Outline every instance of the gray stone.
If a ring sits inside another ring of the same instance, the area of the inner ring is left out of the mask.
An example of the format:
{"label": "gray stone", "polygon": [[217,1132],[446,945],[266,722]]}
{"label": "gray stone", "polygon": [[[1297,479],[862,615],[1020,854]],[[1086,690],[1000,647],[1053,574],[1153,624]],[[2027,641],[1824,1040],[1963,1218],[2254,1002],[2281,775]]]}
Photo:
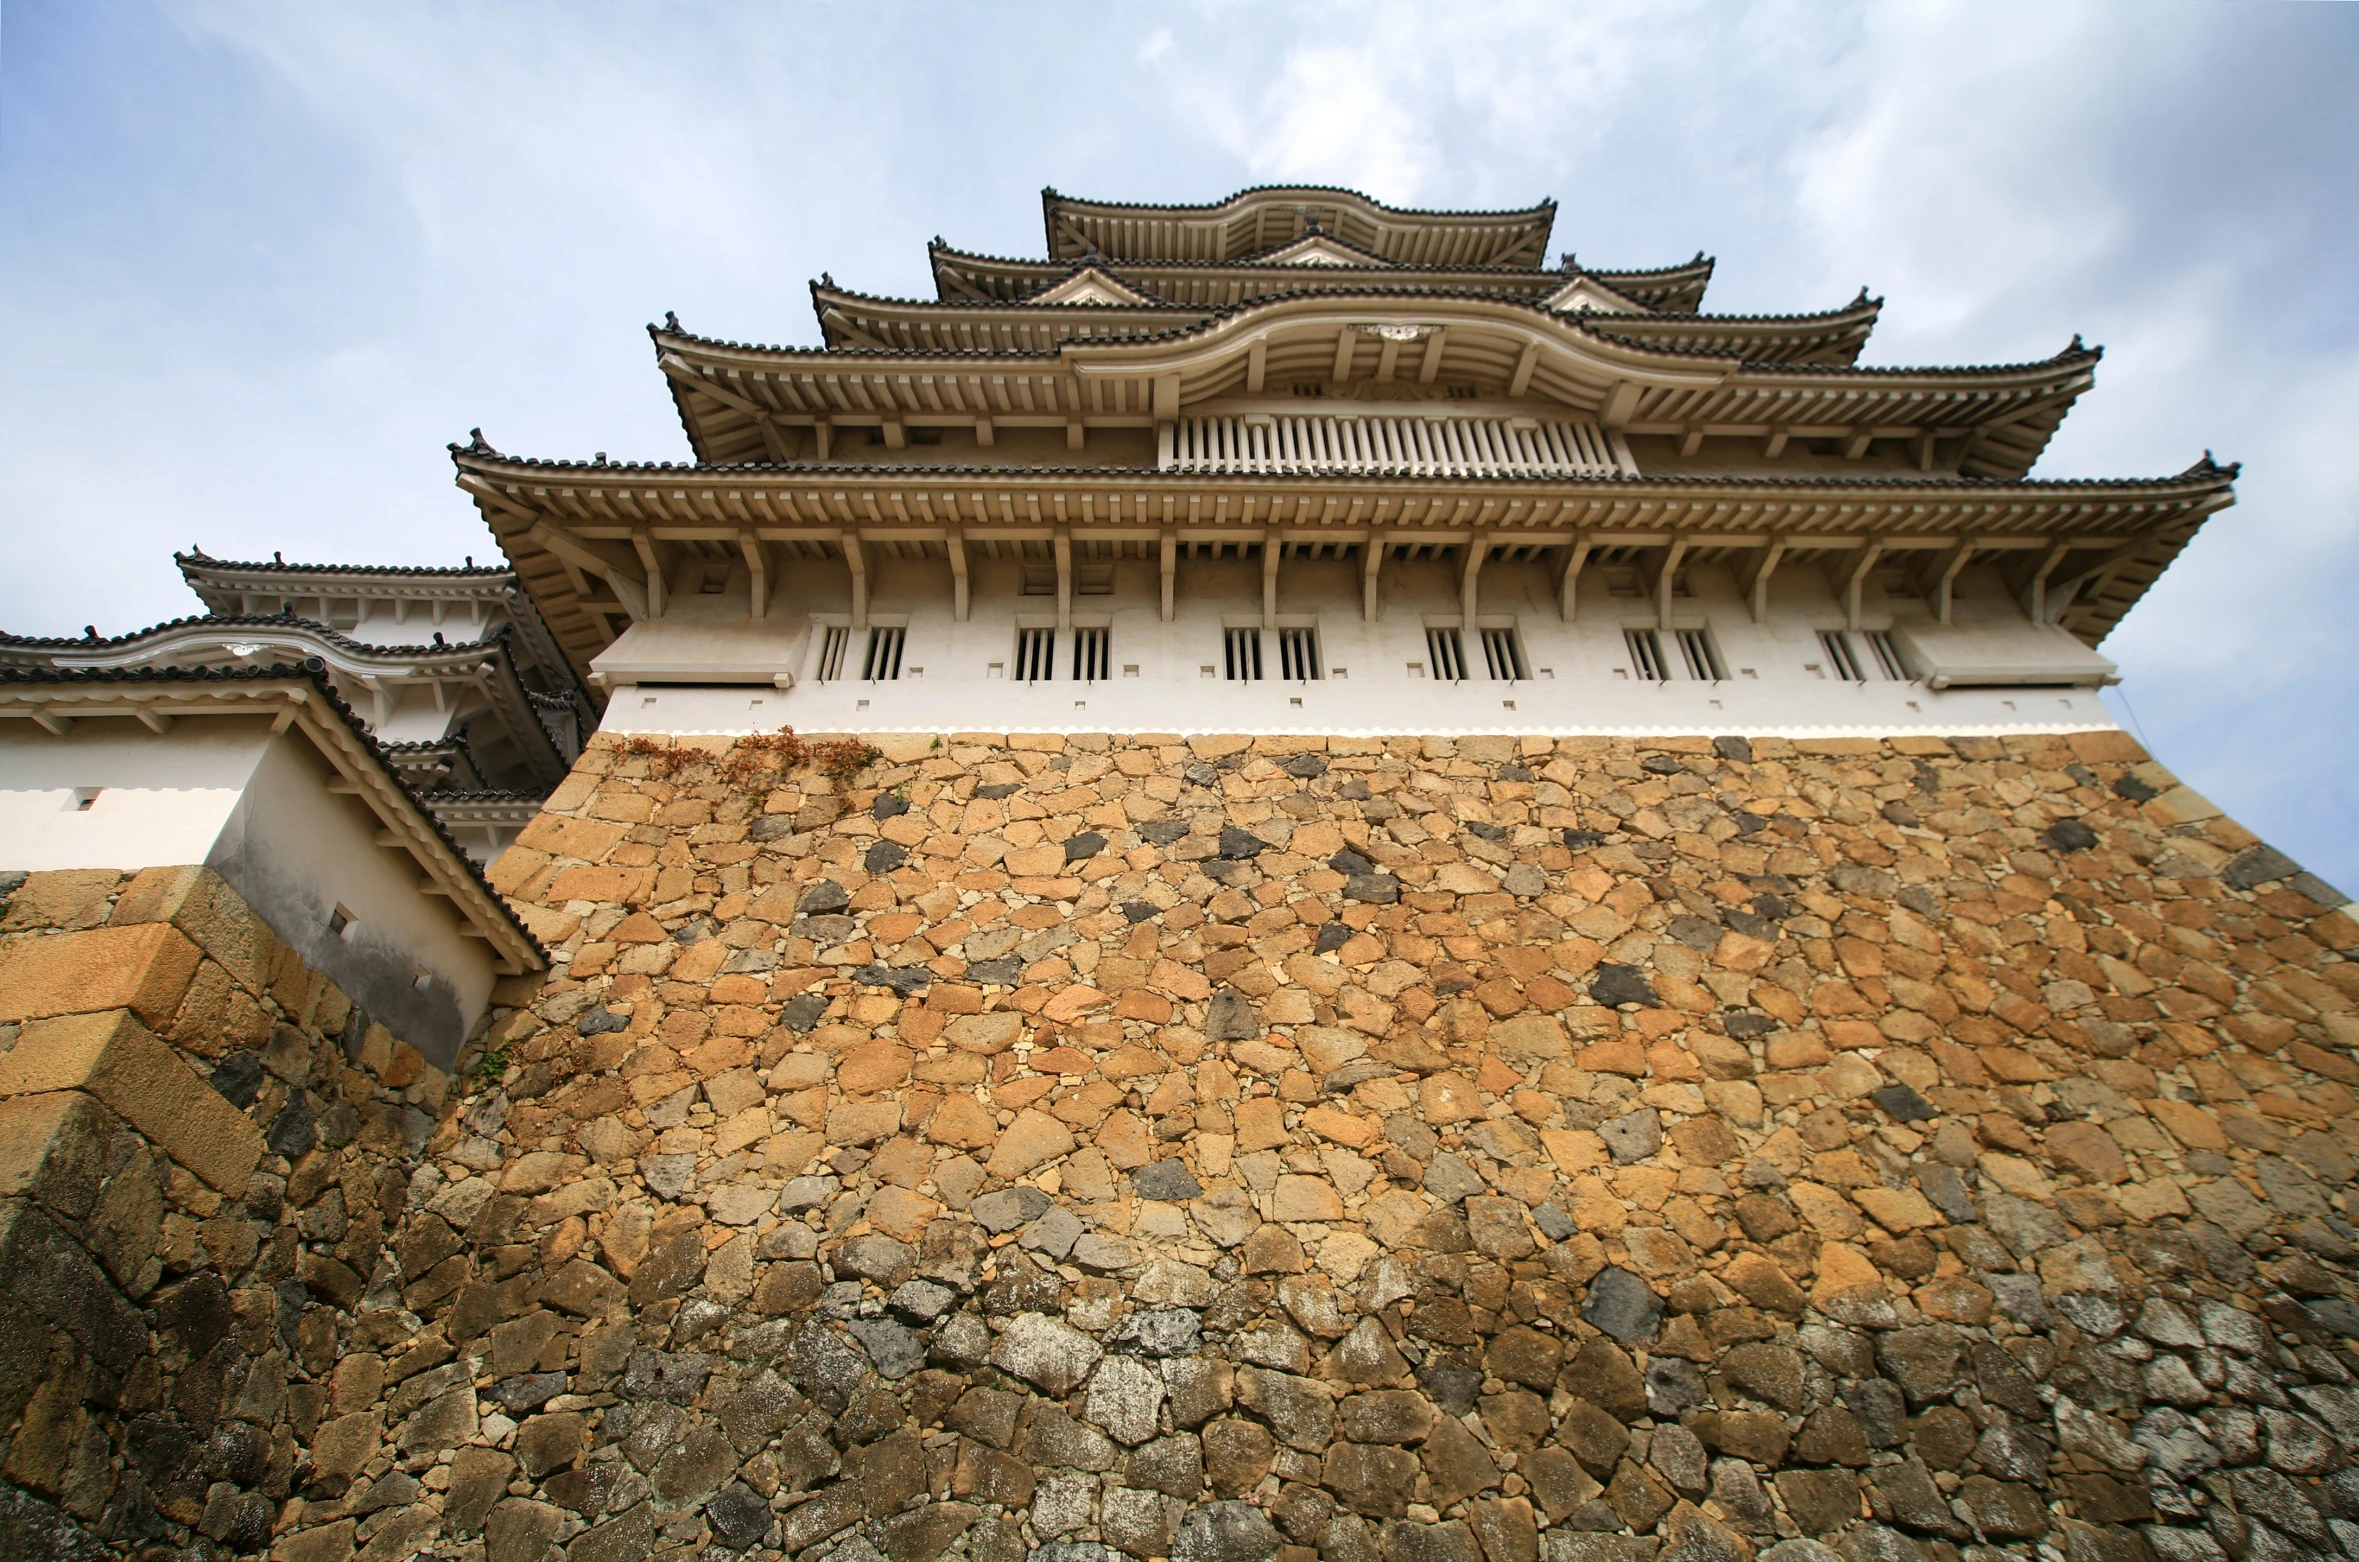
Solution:
{"label": "gray stone", "polygon": [[1986,1186],[1982,1198],[1983,1222],[2018,1259],[2027,1259],[2042,1251],[2070,1240],[2070,1234],[2060,1218],[2044,1207],[1997,1191]]}
{"label": "gray stone", "polygon": [[717,1541],[731,1551],[744,1551],[759,1543],[767,1534],[773,1520],[768,1504],[758,1493],[742,1482],[732,1482],[707,1503],[705,1512]]}
{"label": "gray stone", "polygon": [[[1625,1344],[1636,1344],[1652,1338],[1658,1326],[1662,1303],[1645,1281],[1632,1272],[1610,1266],[1594,1277],[1582,1309],[1583,1320]],[[1652,1111],[1645,1115],[1652,1121]]]}
{"label": "gray stone", "polygon": [[1280,1542],[1277,1531],[1262,1510],[1245,1501],[1225,1500],[1196,1505],[1183,1517],[1171,1553],[1171,1562],[1265,1562],[1274,1556]]}
{"label": "gray stone", "polygon": [[1947,1219],[1957,1224],[1975,1222],[1980,1217],[1958,1169],[1936,1162],[1918,1164],[1916,1175],[1919,1188],[1925,1196]]}
{"label": "gray stone", "polygon": [[914,1279],[905,1282],[895,1289],[888,1299],[888,1304],[895,1313],[910,1322],[921,1326],[930,1324],[956,1304],[958,1294],[948,1287],[932,1281]]}
{"label": "gray stone", "polygon": [[780,1011],[780,1024],[798,1034],[807,1034],[816,1027],[827,1011],[829,1001],[824,994],[805,992],[787,1001]]}
{"label": "gray stone", "polygon": [[1150,1162],[1131,1173],[1134,1189],[1140,1198],[1159,1201],[1175,1202],[1198,1198],[1202,1192],[1201,1185],[1183,1162],[1173,1157]]}
{"label": "gray stone", "polygon": [[904,866],[908,859],[908,850],[897,842],[880,839],[871,844],[864,855],[863,864],[865,871],[872,875],[888,874]]}
{"label": "gray stone", "polygon": [[1161,1358],[1193,1356],[1202,1346],[1202,1326],[1199,1314],[1185,1309],[1168,1308],[1134,1312],[1125,1318],[1107,1335],[1107,1347],[1116,1352]]}
{"label": "gray stone", "polygon": [[2109,1339],[2123,1328],[2126,1321],[2119,1307],[2108,1298],[2086,1293],[2061,1296],[2054,1305],[2077,1329],[2095,1339]]}
{"label": "gray stone", "polygon": [[922,1365],[926,1354],[926,1341],[922,1335],[899,1323],[885,1318],[856,1319],[848,1325],[849,1331],[865,1349],[880,1375],[890,1380],[899,1380]]}
{"label": "gray stone", "polygon": [[1213,996],[1208,1006],[1206,1025],[1206,1035],[1214,1041],[1235,1041],[1252,1039],[1262,1033],[1258,1012],[1242,993],[1225,988]]}
{"label": "gray stone", "polygon": [[835,1194],[839,1186],[835,1178],[822,1175],[795,1177],[786,1183],[779,1196],[778,1207],[783,1214],[796,1214],[824,1206]]}
{"label": "gray stone", "polygon": [[638,1163],[641,1177],[649,1189],[663,1199],[677,1201],[693,1183],[697,1156],[693,1152],[647,1157]]}
{"label": "gray stone", "polygon": [[1510,867],[1502,877],[1501,886],[1504,891],[1519,898],[1528,899],[1547,893],[1550,884],[1545,874],[1536,866],[1526,863],[1519,863]]}
{"label": "gray stone", "polygon": [[1392,875],[1381,873],[1365,873],[1347,877],[1344,892],[1347,898],[1360,903],[1386,905],[1397,903],[1401,892],[1401,881]]}
{"label": "gray stone", "polygon": [[1444,1204],[1455,1203],[1482,1192],[1486,1185],[1481,1175],[1464,1156],[1453,1152],[1445,1152],[1435,1156],[1429,1165],[1423,1183],[1424,1189],[1431,1197]]}
{"label": "gray stone", "polygon": [[845,911],[849,903],[849,895],[843,886],[831,880],[821,880],[804,892],[797,904],[796,911],[799,916],[829,915]]}
{"label": "gray stone", "polygon": [[1098,1274],[1116,1273],[1136,1267],[1138,1260],[1136,1251],[1122,1239],[1092,1232],[1077,1239],[1071,1253],[1071,1261],[1087,1271]]}
{"label": "gray stone", "polygon": [[1104,1429],[1113,1439],[1130,1447],[1146,1442],[1157,1433],[1159,1413],[1167,1390],[1160,1374],[1130,1357],[1117,1355],[1102,1359],[1090,1376],[1081,1411],[1083,1418]]}
{"label": "gray stone", "polygon": [[2263,884],[2291,877],[2301,872],[2299,865],[2284,854],[2265,844],[2256,844],[2237,854],[2220,871],[2221,880],[2233,889],[2250,890]]}
{"label": "gray stone", "polygon": [[1642,1108],[1600,1124],[1597,1130],[1619,1163],[1634,1162],[1656,1153],[1661,1148],[1662,1138],[1659,1117],[1654,1108]]}
{"label": "gray stone", "polygon": [[1080,1384],[1103,1352],[1098,1343],[1062,1321],[1040,1313],[1022,1313],[1013,1318],[989,1354],[991,1364],[1060,1398]]}
{"label": "gray stone", "polygon": [[1053,1205],[1049,1196],[1036,1187],[1021,1185],[975,1198],[970,1206],[969,1215],[986,1230],[994,1234],[1016,1230],[1045,1214]]}
{"label": "gray stone", "polygon": [[915,1256],[907,1245],[883,1235],[874,1233],[848,1240],[836,1249],[832,1261],[839,1274],[846,1273],[870,1280],[889,1291],[910,1277],[915,1267]]}
{"label": "gray stone", "polygon": [[1084,1235],[1086,1228],[1078,1217],[1069,1210],[1058,1205],[1024,1228],[1017,1241],[1022,1247],[1043,1253],[1052,1259],[1061,1261],[1068,1257],[1075,1243]]}

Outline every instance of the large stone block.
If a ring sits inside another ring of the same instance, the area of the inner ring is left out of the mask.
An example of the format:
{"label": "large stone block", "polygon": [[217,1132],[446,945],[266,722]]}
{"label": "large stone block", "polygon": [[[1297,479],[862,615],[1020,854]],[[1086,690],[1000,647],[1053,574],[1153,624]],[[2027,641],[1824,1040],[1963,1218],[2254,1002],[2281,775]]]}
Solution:
{"label": "large stone block", "polygon": [[119,1011],[43,1020],[24,1026],[15,1046],[0,1058],[0,1099],[66,1090],[85,1090],[213,1188],[233,1197],[242,1195],[263,1148],[261,1131],[130,1013]]}
{"label": "large stone block", "polygon": [[250,992],[261,992],[268,983],[274,958],[280,952],[280,941],[227,882],[203,866],[153,867],[138,873],[118,897],[108,925],[118,927],[168,923],[186,936]]}
{"label": "large stone block", "polygon": [[164,1025],[175,1013],[202,956],[197,944],[168,923],[149,923],[20,940],[0,948],[0,1023],[127,1008],[151,1025]]}

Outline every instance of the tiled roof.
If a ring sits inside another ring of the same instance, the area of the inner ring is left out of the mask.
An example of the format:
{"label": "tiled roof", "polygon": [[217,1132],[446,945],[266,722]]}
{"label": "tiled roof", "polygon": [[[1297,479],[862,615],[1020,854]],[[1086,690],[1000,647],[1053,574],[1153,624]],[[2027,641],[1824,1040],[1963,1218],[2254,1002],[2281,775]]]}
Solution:
{"label": "tiled roof", "polygon": [[251,626],[300,631],[346,650],[365,655],[393,657],[434,656],[469,652],[506,654],[507,628],[504,624],[485,639],[434,644],[383,645],[355,640],[314,620],[290,613],[267,615],[193,615],[112,637],[32,637],[0,632],[0,646],[17,646],[36,649],[89,650],[126,647],[170,631],[201,628]]}
{"label": "tiled roof", "polygon": [[422,566],[352,565],[224,560],[213,558],[199,548],[186,553],[174,552],[174,562],[185,572],[189,567],[274,573],[376,575],[405,578],[485,578],[512,577],[514,572],[505,566]]}
{"label": "tiled roof", "polygon": [[367,727],[336,692],[320,659],[310,657],[299,663],[235,669],[186,668],[76,669],[0,667],[0,685],[153,684],[252,683],[303,681],[353,734],[379,767],[384,778],[417,810],[449,853],[481,888],[513,929],[546,965],[548,953],[426,804],[423,797],[406,783]]}
{"label": "tiled roof", "polygon": [[1041,193],[1045,205],[1064,200],[1079,205],[1117,210],[1186,212],[1211,212],[1253,196],[1279,194],[1308,194],[1351,197],[1387,214],[1398,216],[1473,219],[1496,217],[1529,217],[1556,211],[1556,203],[1551,196],[1528,208],[1498,209],[1431,209],[1391,206],[1350,187],[1287,183],[1246,186],[1217,201],[1202,203],[1138,202],[1108,201],[1070,195],[1045,185]]}

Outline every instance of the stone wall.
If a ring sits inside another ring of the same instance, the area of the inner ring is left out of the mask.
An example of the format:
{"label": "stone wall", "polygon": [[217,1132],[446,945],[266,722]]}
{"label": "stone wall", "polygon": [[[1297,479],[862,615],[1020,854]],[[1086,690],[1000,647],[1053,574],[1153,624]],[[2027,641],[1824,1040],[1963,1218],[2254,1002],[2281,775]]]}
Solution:
{"label": "stone wall", "polygon": [[407,1332],[390,1294],[367,1294],[450,1083],[309,969],[208,869],[8,874],[0,934],[0,1430],[0,1557],[226,1557],[263,1551],[293,1490],[335,1482],[324,1424],[346,1400],[374,1406],[381,1385],[358,1386],[347,1364]]}
{"label": "stone wall", "polygon": [[[2108,734],[1907,744],[1466,740],[1451,743],[965,736],[898,741],[848,784],[764,773],[723,741],[647,754],[602,737],[493,875],[561,959],[555,976],[483,1035],[482,1090],[449,1103],[417,1172],[372,1207],[399,1222],[356,1312],[305,1307],[284,1353],[296,1443],[265,1481],[283,1562],[696,1558],[1486,1562],[1808,1562],[2060,1555],[2075,1562],[2359,1555],[2349,1184],[2359,1157],[2359,932],[2333,895]],[[280,1201],[286,1265],[321,1264],[335,1183],[294,1163]]]}

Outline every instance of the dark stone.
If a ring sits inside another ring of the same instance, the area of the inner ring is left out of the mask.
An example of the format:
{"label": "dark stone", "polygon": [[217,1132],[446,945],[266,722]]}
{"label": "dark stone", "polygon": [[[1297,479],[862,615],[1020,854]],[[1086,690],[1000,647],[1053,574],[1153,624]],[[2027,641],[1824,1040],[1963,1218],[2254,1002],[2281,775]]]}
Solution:
{"label": "dark stone", "polygon": [[1640,761],[1641,769],[1651,774],[1660,775],[1673,775],[1681,773],[1685,768],[1677,757],[1667,754],[1658,753],[1649,755]]}
{"label": "dark stone", "polygon": [[1504,827],[1482,821],[1466,820],[1461,822],[1461,828],[1481,839],[1494,842],[1505,839],[1508,832]]}
{"label": "dark stone", "polygon": [[863,857],[864,870],[873,875],[883,875],[901,868],[908,860],[908,850],[900,844],[890,840],[878,840],[870,845]]}
{"label": "dark stone", "polygon": [[1387,905],[1398,903],[1401,891],[1399,879],[1389,874],[1373,873],[1362,875],[1355,875],[1347,879],[1344,892],[1346,897],[1354,901],[1368,904]]}
{"label": "dark stone", "polygon": [[730,1551],[744,1551],[759,1543],[769,1531],[772,1515],[767,1503],[758,1493],[741,1481],[729,1483],[706,1504],[705,1513],[718,1543]]}
{"label": "dark stone", "polygon": [[1016,986],[1019,982],[1024,963],[1019,957],[1009,956],[969,964],[964,975],[970,980],[984,985]]}
{"label": "dark stone", "polygon": [[1590,991],[1593,1000],[1609,1008],[1625,1004],[1633,1004],[1645,1007],[1660,1007],[1660,1000],[1641,972],[1630,966],[1607,962],[1597,966]]}
{"label": "dark stone", "polygon": [[1592,1338],[1584,1342],[1560,1377],[1559,1388],[1591,1401],[1628,1423],[1646,1413],[1646,1391],[1638,1369],[1628,1354],[1607,1338]]}
{"label": "dark stone", "polygon": [[1479,1397],[1484,1377],[1482,1371],[1455,1363],[1440,1353],[1433,1353],[1417,1370],[1415,1379],[1428,1396],[1453,1416],[1461,1416],[1473,1410]]}
{"label": "dark stone", "polygon": [[986,800],[1000,800],[1015,794],[1022,789],[1021,783],[997,783],[977,786],[975,793],[976,798]]}
{"label": "dark stone", "polygon": [[1323,1483],[1351,1510],[1375,1518],[1399,1518],[1404,1512],[1421,1469],[1415,1456],[1401,1448],[1346,1442],[1331,1446],[1324,1460]]}
{"label": "dark stone", "polygon": [[578,1034],[585,1037],[627,1031],[632,1023],[629,1016],[612,1013],[601,1004],[595,1004],[581,1015],[576,1026]]}
{"label": "dark stone", "polygon": [[1268,843],[1248,831],[1233,825],[1223,825],[1219,839],[1219,856],[1225,860],[1238,861],[1249,860],[1269,848]]}
{"label": "dark stone", "polygon": [[265,1136],[266,1145],[275,1153],[294,1160],[316,1147],[319,1138],[317,1121],[312,1109],[308,1092],[298,1090],[292,1093],[287,1103],[274,1120]]}
{"label": "dark stone", "polygon": [[1597,847],[1605,843],[1607,837],[1603,832],[1587,829],[1565,828],[1562,832],[1562,843],[1570,849],[1585,849]]}
{"label": "dark stone", "polygon": [[878,793],[871,806],[872,816],[880,822],[909,813],[911,805],[909,799],[898,791]]}
{"label": "dark stone", "polygon": [[2040,840],[2052,850],[2061,853],[2070,853],[2092,849],[2098,842],[2098,835],[2087,824],[2079,820],[2059,820],[2042,833]]}
{"label": "dark stone", "polygon": [[1608,1479],[1626,1454],[1631,1440],[1629,1431],[1619,1419],[1588,1401],[1576,1398],[1564,1413],[1553,1439],[1568,1451],[1595,1477],[1601,1480]]}
{"label": "dark stone", "polygon": [[1223,1500],[1201,1504],[1191,1509],[1181,1521],[1170,1555],[1173,1562],[1265,1562],[1276,1553],[1281,1537],[1262,1510],[1245,1501]]}
{"label": "dark stone", "polygon": [[1659,1116],[1654,1108],[1644,1107],[1600,1124],[1596,1129],[1618,1161],[1625,1164],[1643,1159],[1656,1153],[1661,1148],[1662,1138]]}
{"label": "dark stone", "polygon": [[805,891],[798,901],[796,909],[798,916],[832,915],[846,911],[849,903],[849,894],[842,885],[831,880],[822,879]]}
{"label": "dark stone", "polygon": [[1676,1357],[1658,1355],[1650,1357],[1644,1379],[1645,1398],[1649,1412],[1659,1418],[1675,1418],[1685,1409],[1710,1403],[1710,1392],[1699,1369],[1692,1363]]}
{"label": "dark stone", "polygon": [[1787,1347],[1766,1343],[1749,1343],[1736,1346],[1725,1354],[1720,1365],[1729,1383],[1743,1393],[1793,1414],[1800,1412],[1809,1403],[1803,1361],[1799,1353]]}
{"label": "dark stone", "polygon": [[713,1369],[713,1358],[706,1354],[634,1351],[626,1364],[622,1392],[629,1399],[657,1399],[680,1405],[690,1404],[697,1398]]}
{"label": "dark stone", "polygon": [[1314,954],[1324,954],[1340,949],[1354,936],[1354,931],[1349,925],[1339,921],[1329,921],[1321,925],[1314,944]]}
{"label": "dark stone", "polygon": [[784,813],[763,816],[748,827],[747,838],[748,842],[762,843],[788,837],[796,833],[794,815]]}
{"label": "dark stone", "polygon": [[1877,1360],[1882,1374],[1900,1385],[1911,1403],[1923,1404],[1947,1397],[1962,1382],[1966,1369],[1966,1355],[1974,1342],[1962,1331],[1947,1325],[1931,1325],[1898,1330],[1882,1335],[1877,1341]]}
{"label": "dark stone", "polygon": [[866,985],[885,987],[905,995],[924,987],[932,981],[932,973],[924,966],[893,968],[873,964],[861,967],[854,972],[854,980]]}
{"label": "dark stone", "polygon": [[1906,1123],[1930,1119],[1939,1115],[1937,1110],[1914,1089],[1906,1084],[1895,1083],[1880,1087],[1870,1092],[1870,1098],[1885,1112],[1899,1122]]}
{"label": "dark stone", "polygon": [[1876,1448],[1899,1447],[1907,1438],[1905,1401],[1900,1387],[1881,1379],[1861,1379],[1844,1382],[1838,1390],[1843,1402],[1856,1418],[1863,1435],[1870,1446]]}
{"label": "dark stone", "polygon": [[1937,1162],[1923,1162],[1917,1166],[1917,1182],[1924,1195],[1947,1219],[1960,1225],[1978,1220],[1976,1208],[1957,1169]]}
{"label": "dark stone", "polygon": [[2237,854],[2221,869],[2220,878],[2228,887],[2239,890],[2251,890],[2263,884],[2291,877],[2301,871],[2300,866],[2284,854],[2264,844],[2257,844]]}
{"label": "dark stone", "polygon": [[1207,1007],[1206,1035],[1216,1041],[1251,1040],[1262,1032],[1258,1012],[1245,996],[1233,989],[1226,988],[1214,994]]}
{"label": "dark stone", "polygon": [[924,1336],[888,1318],[853,1320],[847,1328],[867,1352],[880,1375],[889,1380],[897,1381],[915,1371],[925,1360],[926,1344]]}
{"label": "dark stone", "polygon": [[1651,1531],[1676,1504],[1676,1495],[1659,1476],[1625,1458],[1606,1489],[1604,1500],[1631,1530],[1641,1533]]}
{"label": "dark stone", "polygon": [[1179,1201],[1200,1197],[1202,1186],[1181,1160],[1172,1157],[1150,1162],[1132,1172],[1134,1188],[1140,1198],[1161,1201]]}
{"label": "dark stone", "polygon": [[1713,754],[1722,759],[1737,762],[1751,762],[1753,755],[1749,739],[1741,736],[1722,736],[1712,739]]}
{"label": "dark stone", "polygon": [[2111,790],[2117,795],[2138,803],[2149,801],[2160,795],[2158,790],[2132,773],[2124,773],[2112,783]]}
{"label": "dark stone", "polygon": [[2326,1523],[2301,1486],[2274,1470],[2262,1468],[2236,1470],[2231,1477],[2238,1510],[2247,1520],[2256,1518],[2296,1539],[2317,1544],[2330,1544]]}
{"label": "dark stone", "polygon": [[1644,1280],[1627,1270],[1609,1267],[1594,1278],[1582,1308],[1582,1320],[1625,1344],[1636,1344],[1652,1338],[1660,1320],[1661,1301]]}
{"label": "dark stone", "polygon": [[809,1034],[824,1016],[828,1006],[828,999],[821,993],[805,992],[789,1000],[782,1008],[779,1022],[786,1028],[798,1034]]}
{"label": "dark stone", "polygon": [[1348,878],[1371,875],[1377,871],[1373,861],[1359,852],[1347,848],[1334,854],[1328,861],[1328,867]]}
{"label": "dark stone", "polygon": [[1107,837],[1100,832],[1091,831],[1079,833],[1068,838],[1063,844],[1065,859],[1069,863],[1088,859],[1103,851],[1107,844]]}
{"label": "dark stone", "polygon": [[1325,773],[1328,767],[1324,758],[1318,755],[1306,753],[1290,757],[1280,768],[1297,779],[1312,779]]}
{"label": "dark stone", "polygon": [[241,1109],[251,1106],[258,1095],[264,1075],[264,1067],[260,1054],[252,1051],[242,1051],[231,1054],[212,1070],[209,1081],[215,1090],[233,1105]]}
{"label": "dark stone", "polygon": [[[1722,1016],[1724,1033],[1734,1039],[1747,1040],[1768,1034],[1778,1028],[1777,1022],[1770,1016],[1754,1011],[1729,1011]],[[1773,929],[1767,936],[1775,937]]]}
{"label": "dark stone", "polygon": [[1150,903],[1133,901],[1121,904],[1120,908],[1127,922],[1133,925],[1152,919],[1160,914],[1159,908]]}

